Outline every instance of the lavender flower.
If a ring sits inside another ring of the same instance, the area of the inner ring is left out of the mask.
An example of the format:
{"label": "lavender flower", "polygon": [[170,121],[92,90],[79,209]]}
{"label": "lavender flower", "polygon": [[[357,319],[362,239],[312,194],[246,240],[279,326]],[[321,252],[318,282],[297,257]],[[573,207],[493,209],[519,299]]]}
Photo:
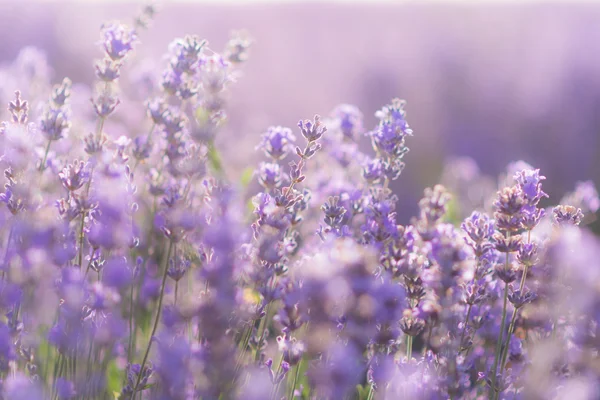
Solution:
{"label": "lavender flower", "polygon": [[102,45],[108,57],[114,61],[117,61],[122,59],[133,50],[133,44],[136,42],[137,36],[134,30],[118,22],[111,22],[103,25],[102,28]]}

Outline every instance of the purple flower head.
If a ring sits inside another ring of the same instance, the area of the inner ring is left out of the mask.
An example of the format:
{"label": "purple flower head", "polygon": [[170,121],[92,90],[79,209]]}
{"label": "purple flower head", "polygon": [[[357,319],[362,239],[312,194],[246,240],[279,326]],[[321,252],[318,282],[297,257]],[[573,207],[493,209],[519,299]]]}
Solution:
{"label": "purple flower head", "polygon": [[374,149],[379,152],[385,157],[397,162],[408,150],[404,144],[404,138],[408,135],[412,135],[412,131],[409,127],[405,119],[405,113],[403,109],[405,102],[399,99],[394,99],[391,104],[384,107],[375,114],[380,120],[379,126],[373,131],[369,133]]}
{"label": "purple flower head", "polygon": [[380,125],[389,124],[395,134],[401,136],[412,135],[412,131],[409,127],[405,119],[406,115],[404,108],[406,101],[396,98],[394,98],[390,104],[385,106],[374,114],[380,121]]}
{"label": "purple flower head", "polygon": [[247,32],[243,31],[237,31],[232,33],[231,37],[227,43],[226,48],[224,52],[224,56],[227,60],[233,64],[239,64],[246,61],[248,58],[248,49],[252,46],[253,41],[250,37]]}
{"label": "purple flower head", "polygon": [[25,209],[26,206],[23,199],[17,197],[14,192],[14,187],[11,185],[5,185],[5,192],[0,194],[0,202],[5,203],[8,209],[12,215],[16,215]]}
{"label": "purple flower head", "polygon": [[60,180],[64,188],[65,188],[71,192],[73,192],[81,188],[85,184],[89,181],[90,177],[89,171],[87,169],[87,164],[83,161],[74,160],[73,164],[68,164],[59,174]]}
{"label": "purple flower head", "polygon": [[163,88],[167,93],[171,95],[175,95],[184,84],[185,78],[181,72],[176,71],[169,69],[163,72],[161,84]]}
{"label": "purple flower head", "polygon": [[286,333],[282,336],[277,336],[277,342],[279,351],[283,353],[283,360],[291,366],[296,365],[301,360],[303,356],[306,351],[306,347],[303,342],[299,341],[295,338],[290,338]]}
{"label": "purple flower head", "polygon": [[169,267],[167,271],[168,276],[176,282],[182,279],[185,274],[191,267],[191,261],[186,258],[180,257],[176,260],[171,258]]}
{"label": "purple flower head", "polygon": [[276,188],[280,187],[285,178],[284,174],[282,172],[280,165],[276,163],[268,163],[262,162],[259,167],[258,176],[258,181],[265,189],[272,190]]}
{"label": "purple flower head", "polygon": [[538,261],[537,257],[538,245],[535,243],[523,243],[518,251],[517,258],[520,263],[524,265],[530,266],[534,265]]}
{"label": "purple flower head", "polygon": [[363,132],[363,115],[357,107],[347,104],[340,104],[332,111],[332,117],[334,118],[338,128],[345,138],[355,140],[357,136]]}
{"label": "purple flower head", "polygon": [[100,201],[94,213],[95,223],[89,228],[88,239],[95,247],[102,247],[106,249],[114,249],[128,243],[130,230],[125,229],[126,224],[125,215],[125,204],[119,204],[116,199],[111,201],[104,200]]}
{"label": "purple flower head", "polygon": [[521,247],[522,243],[522,239],[521,235],[516,235],[506,236],[501,233],[495,233],[493,239],[496,248],[499,252],[504,253],[509,253],[518,251]]}
{"label": "purple flower head", "polygon": [[167,105],[162,98],[156,98],[151,100],[146,103],[147,113],[155,124],[163,124],[164,118],[167,111]]}
{"label": "purple flower head", "polygon": [[172,399],[183,399],[188,398],[186,394],[189,384],[193,379],[190,368],[192,352],[189,344],[187,340],[173,340],[173,332],[168,332],[160,336],[157,342],[158,360],[155,366],[154,370],[160,380],[160,389],[161,395],[157,398]]}
{"label": "purple flower head", "polygon": [[429,222],[434,223],[440,220],[446,213],[448,204],[451,200],[451,194],[441,185],[436,185],[432,188],[426,188],[424,192],[424,197],[419,202],[420,213],[422,218]]}
{"label": "purple flower head", "polygon": [[138,161],[143,161],[149,158],[152,150],[152,142],[148,140],[147,136],[138,136],[133,140],[132,153],[133,157]]}
{"label": "purple flower head", "polygon": [[321,210],[322,210],[325,216],[324,220],[326,224],[333,228],[337,228],[343,222],[343,218],[347,211],[340,203],[340,196],[331,196],[326,203],[321,206]]}
{"label": "purple flower head", "polygon": [[63,107],[67,102],[71,95],[71,89],[72,83],[70,79],[65,77],[60,85],[55,85],[52,90],[51,99],[54,104],[58,107]]}
{"label": "purple flower head", "polygon": [[382,160],[377,158],[367,160],[363,166],[362,175],[367,182],[371,184],[375,184],[381,182],[385,177],[386,167]]}
{"label": "purple flower head", "polygon": [[[442,273],[442,279],[458,279],[462,278],[463,270],[465,266],[464,262],[472,255],[471,249],[465,243],[458,231],[450,224],[441,224],[436,227],[436,233],[431,243],[431,254],[433,258],[439,265]],[[446,284],[446,282],[441,283]]]}
{"label": "purple flower head", "polygon": [[206,166],[207,153],[208,149],[204,146],[193,143],[181,146],[183,154],[177,153],[173,156],[168,149],[167,154],[171,157],[169,165],[169,171],[174,177],[183,176],[193,179],[201,179],[205,174],[207,169]]}
{"label": "purple flower head", "polygon": [[579,225],[581,222],[584,216],[580,208],[575,207],[567,205],[561,205],[554,207],[552,211],[553,215],[553,221],[558,225]]}
{"label": "purple flower head", "polygon": [[109,309],[120,303],[121,298],[120,295],[114,288],[104,285],[100,282],[96,282],[91,285],[89,292],[89,298],[87,304],[89,308],[95,311],[104,311]]}
{"label": "purple flower head", "polygon": [[[509,293],[508,298],[515,308],[520,308],[536,299],[536,294],[525,288],[524,290],[513,289]],[[512,288],[509,286],[510,290]]]}
{"label": "purple flower head", "polygon": [[120,69],[122,66],[122,62],[115,61],[109,58],[105,58],[101,61],[97,62],[95,66],[96,72],[96,76],[102,81],[106,82],[110,82],[114,81],[120,77]]}
{"label": "purple flower head", "polygon": [[26,124],[28,116],[28,101],[21,101],[21,95],[20,91],[15,91],[15,100],[10,102],[8,109],[11,114],[13,123],[18,124]]}
{"label": "purple flower head", "polygon": [[92,133],[91,133],[84,138],[85,147],[84,150],[88,155],[93,156],[98,154],[102,152],[105,145],[107,141],[107,137],[103,134],[98,137]]}
{"label": "purple flower head", "polygon": [[542,185],[541,181],[546,179],[546,176],[541,176],[538,169],[525,169],[515,173],[514,178],[523,194],[523,198],[526,203],[530,205],[536,205],[542,197],[549,197],[542,189]]}
{"label": "purple flower head", "polygon": [[526,203],[522,192],[519,186],[514,186],[510,187],[506,187],[497,192],[497,198],[494,202],[495,211],[494,215],[497,229],[501,231],[512,232],[518,232],[523,228],[521,211]]}
{"label": "purple flower head", "polygon": [[175,138],[185,129],[188,119],[184,113],[180,109],[172,107],[167,107],[163,114],[161,123],[168,138]]}
{"label": "purple flower head", "polygon": [[494,205],[499,213],[511,216],[518,214],[521,210],[525,201],[523,193],[517,185],[512,187],[506,187],[501,190],[497,193],[497,198],[494,203]]}
{"label": "purple flower head", "polygon": [[349,395],[355,388],[366,371],[364,364],[360,362],[362,356],[357,349],[351,346],[344,346],[340,343],[333,343],[327,351],[329,363],[322,363],[310,369],[308,373],[311,380],[316,386],[319,393],[322,393],[325,398],[337,398],[337,396],[343,398]]}
{"label": "purple flower head", "polygon": [[205,93],[205,98],[203,102],[204,107],[209,110],[215,112],[220,108],[220,98],[219,94],[224,90],[226,85],[234,80],[234,77],[231,73],[231,64],[224,58],[215,52],[210,56],[201,57],[199,62],[201,81],[201,86]]}
{"label": "purple flower head", "polygon": [[147,385],[148,381],[153,374],[154,370],[151,363],[147,363],[144,367],[144,369],[140,377],[140,372],[141,366],[138,364],[132,364],[128,363],[125,370],[126,372],[126,384],[122,390],[121,395],[125,397],[133,397],[134,392],[133,391],[138,381],[139,376],[139,386],[143,387]]}
{"label": "purple flower head", "polygon": [[516,279],[517,275],[517,270],[516,266],[512,263],[499,262],[495,266],[494,271],[497,277],[501,280],[507,284],[511,283]]}
{"label": "purple flower head", "polygon": [[2,398],[13,400],[40,400],[45,399],[38,381],[33,380],[19,373],[15,375],[9,375],[3,383]]}
{"label": "purple flower head", "polygon": [[116,257],[106,261],[103,271],[102,278],[103,282],[108,286],[119,290],[126,287],[132,283],[133,277],[132,269],[124,257]]}
{"label": "purple flower head", "polygon": [[120,100],[114,95],[108,92],[103,92],[96,97],[89,99],[92,103],[95,113],[101,118],[106,118],[115,111],[116,107],[120,104]]}
{"label": "purple flower head", "polygon": [[143,304],[146,304],[152,301],[157,299],[160,293],[160,288],[161,284],[160,280],[156,279],[146,278],[143,282],[140,294],[140,299]]}
{"label": "purple flower head", "polygon": [[194,70],[197,66],[202,54],[203,49],[207,43],[205,40],[201,40],[198,36],[189,35],[182,39],[176,39],[169,45],[169,49],[173,56],[170,62],[171,69],[180,73],[194,74]]}
{"label": "purple flower head", "polygon": [[475,211],[461,224],[461,227],[473,242],[479,243],[485,240],[490,240],[494,233],[495,229],[494,220],[486,214]]}
{"label": "purple flower head", "polygon": [[137,37],[135,30],[119,22],[109,22],[101,26],[102,44],[107,56],[114,61],[122,60],[129,52],[133,50],[133,46],[136,41]]}
{"label": "purple flower head", "polygon": [[48,141],[54,141],[64,138],[68,131],[71,125],[70,118],[70,113],[65,108],[60,108],[48,107],[42,115],[40,122],[40,129]]}
{"label": "purple flower head", "polygon": [[181,208],[175,208],[164,211],[156,216],[154,223],[157,228],[162,231],[165,236],[174,242],[180,242],[187,234],[187,233],[195,229],[199,224],[199,216],[187,209]]}
{"label": "purple flower head", "polygon": [[56,385],[58,398],[61,400],[69,400],[75,398],[76,394],[75,386],[73,382],[61,377],[57,379]]}
{"label": "purple flower head", "polygon": [[600,207],[600,200],[597,189],[592,181],[576,182],[575,191],[566,195],[561,201],[560,204],[567,204],[581,209],[584,214],[588,217],[597,212]]}
{"label": "purple flower head", "polygon": [[522,226],[526,230],[531,230],[536,227],[541,220],[546,214],[546,211],[543,209],[535,207],[537,206],[527,204],[523,206],[521,210],[521,214],[519,218]]}
{"label": "purple flower head", "polygon": [[261,144],[257,147],[263,150],[266,155],[275,161],[285,158],[289,152],[293,150],[293,144],[296,139],[291,130],[280,126],[270,127],[262,136]]}
{"label": "purple flower head", "polygon": [[319,115],[315,115],[313,121],[309,120],[299,121],[298,125],[304,138],[309,142],[313,142],[319,140],[327,130],[327,128],[321,121]]}

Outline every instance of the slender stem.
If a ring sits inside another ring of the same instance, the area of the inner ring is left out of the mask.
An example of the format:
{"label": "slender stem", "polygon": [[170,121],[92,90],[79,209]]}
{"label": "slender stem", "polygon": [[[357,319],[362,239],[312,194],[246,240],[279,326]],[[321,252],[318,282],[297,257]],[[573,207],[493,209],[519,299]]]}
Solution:
{"label": "slender stem", "polygon": [[[84,230],[86,213],[85,210],[82,214],[81,218],[81,222],[79,232],[79,241],[78,262],[79,268],[81,271],[82,266],[83,256],[84,234]],[[87,276],[87,272],[86,270],[86,274]]]}
{"label": "slender stem", "polygon": [[427,340],[425,342],[423,346],[423,355],[427,354],[427,345],[428,347],[431,341],[432,333],[432,332],[434,324],[433,321],[430,320],[428,324],[429,325],[428,328]]}
{"label": "slender stem", "polygon": [[[279,390],[279,388],[281,381],[279,381],[274,385],[273,390],[270,397],[271,399],[275,399]],[[281,373],[283,358],[283,356],[282,356],[279,361],[279,362],[275,375],[275,379],[278,379],[280,373]]]}
{"label": "slender stem", "polygon": [[104,117],[100,117],[98,120],[96,132],[96,138],[100,138],[102,134],[104,123],[106,118]]}
{"label": "slender stem", "polygon": [[[514,332],[516,320],[518,313],[518,309],[515,307],[512,314],[511,321],[509,326],[505,345],[502,353],[500,365],[500,374],[502,374],[504,370],[509,350],[509,346],[511,337]],[[525,264],[522,276],[520,281],[519,290],[521,294],[524,289],[525,284],[529,266],[528,264]],[[531,231],[528,231],[528,240],[527,238],[528,245],[531,241]],[[499,393],[496,395],[499,396]]]}
{"label": "slender stem", "polygon": [[290,394],[288,399],[291,400],[293,400],[295,396],[294,397],[295,390],[299,376],[301,367],[302,360],[300,360],[300,362],[296,365],[296,369],[294,377],[291,388]]}
{"label": "slender stem", "polygon": [[263,342],[263,337],[265,333],[269,316],[271,305],[273,303],[269,303],[267,306],[266,312],[264,317],[261,321],[260,325],[262,326],[262,330],[259,325],[259,328],[260,334],[255,355],[255,361],[259,361],[260,352]]}
{"label": "slender stem", "polygon": [[472,308],[472,304],[469,304],[468,307],[462,332],[460,341],[459,346],[461,347],[460,350],[460,351],[464,350],[462,348],[462,344],[466,333],[470,315]]}
{"label": "slender stem", "polygon": [[133,326],[134,322],[133,323],[134,317],[133,319],[134,299],[134,289],[135,285],[133,284],[131,285],[130,294],[130,298],[129,321],[129,329],[130,337],[129,335],[128,356],[128,361],[131,361],[132,359],[131,355],[133,346],[133,338],[135,334]]}
{"label": "slender stem", "polygon": [[412,352],[413,336],[409,335],[407,336],[406,347],[406,352],[407,360],[410,361],[412,357]]}
{"label": "slender stem", "polygon": [[[500,373],[502,373],[504,369],[509,350],[509,346],[511,335],[514,333],[515,325],[518,313],[518,309],[514,308],[509,327],[508,332],[506,343],[504,350],[502,354],[500,366]],[[523,275],[519,289],[522,293],[524,286],[525,281],[524,277],[528,274],[528,267],[529,266],[525,265]]]}
{"label": "slender stem", "polygon": [[[503,341],[503,336],[504,326],[506,321],[508,292],[508,285],[506,282],[505,284],[503,302],[503,309],[501,322],[498,339],[496,347],[494,365],[492,372],[493,372],[492,381],[492,387],[490,393],[490,399],[493,399],[495,397],[496,389],[496,376],[499,359]],[[507,262],[508,264],[508,257]]]}
{"label": "slender stem", "polygon": [[177,305],[178,295],[178,281],[179,283],[178,279],[175,283],[174,298],[174,305]]}
{"label": "slender stem", "polygon": [[11,228],[10,228],[7,242],[4,257],[2,275],[1,275],[4,280],[5,270],[3,269],[7,269],[7,265],[8,255],[13,234],[13,227],[11,223]]}
{"label": "slender stem", "polygon": [[372,399],[374,395],[374,384],[371,384],[369,388],[369,391],[367,396],[367,400],[372,400]]}
{"label": "slender stem", "polygon": [[39,169],[40,172],[44,171],[46,162],[47,160],[47,156],[48,156],[52,140],[48,140],[47,147],[46,145],[45,151],[42,162],[41,163]]}
{"label": "slender stem", "polygon": [[153,133],[157,123],[153,122],[150,129],[146,139],[146,143],[147,145],[150,141]]}
{"label": "slender stem", "polygon": [[234,367],[235,374],[234,372],[235,379],[239,378],[238,377],[238,373],[242,366],[243,361],[246,355],[247,351],[248,344],[251,336],[252,336],[253,330],[256,320],[252,320],[251,324],[244,330],[240,343],[242,343],[241,350],[239,355],[236,360],[235,369]]}
{"label": "slender stem", "polygon": [[59,352],[58,351],[58,356],[56,357],[54,366],[53,371],[53,376],[52,391],[52,395],[54,392],[56,383],[58,376],[58,372],[59,366],[61,362],[62,358],[62,354]]}
{"label": "slender stem", "polygon": [[135,396],[142,377],[145,365],[147,361],[153,340],[155,334],[160,320],[161,311],[164,292],[167,275],[168,267],[170,257],[173,246],[173,242],[169,240],[169,245],[166,258],[160,292],[157,308],[157,313],[149,340],[140,368],[136,383],[133,389],[132,398]]}

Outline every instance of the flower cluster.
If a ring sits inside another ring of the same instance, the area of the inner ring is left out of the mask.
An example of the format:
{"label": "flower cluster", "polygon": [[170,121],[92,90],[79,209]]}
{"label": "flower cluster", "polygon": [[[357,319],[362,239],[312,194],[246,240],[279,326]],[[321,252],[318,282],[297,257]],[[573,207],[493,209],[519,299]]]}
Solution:
{"label": "flower cluster", "polygon": [[[154,7],[145,7],[132,28],[115,21],[101,26],[102,59],[95,64],[96,85],[84,90],[66,78],[54,87],[47,81],[41,94],[23,87],[8,104],[0,130],[0,150],[5,182],[0,204],[0,399],[119,399],[123,400],[244,399],[478,399],[599,398],[600,243],[585,227],[600,207],[600,200],[593,182],[581,182],[556,205],[544,191],[542,172],[523,162],[512,164],[492,195],[481,195],[475,208],[459,199],[464,186],[459,182],[427,188],[418,204],[419,212],[407,225],[398,224],[397,207],[400,194],[389,188],[402,172],[412,133],[402,100],[394,99],[375,114],[378,123],[370,130],[357,107],[343,103],[327,115],[299,121],[296,127],[266,126],[255,149],[262,159],[240,183],[233,178],[216,138],[227,121],[228,91],[248,59],[252,40],[243,32],[234,33],[221,53],[194,34],[172,41],[167,50],[163,72],[145,80],[127,78],[127,68],[137,68],[136,52],[154,15]],[[473,176],[476,167],[465,161],[450,167],[459,176]],[[146,116],[134,127],[122,114]],[[92,105],[80,101],[79,89],[92,94]],[[360,147],[361,135],[370,139],[372,149]],[[14,76],[15,83],[26,80],[28,76]],[[2,73],[19,74],[14,68]]]}

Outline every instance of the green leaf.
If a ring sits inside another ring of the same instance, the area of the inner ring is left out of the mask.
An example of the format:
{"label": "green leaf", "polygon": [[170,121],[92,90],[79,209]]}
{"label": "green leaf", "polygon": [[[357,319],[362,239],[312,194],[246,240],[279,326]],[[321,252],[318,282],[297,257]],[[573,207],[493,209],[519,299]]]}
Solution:
{"label": "green leaf", "polygon": [[241,186],[245,188],[249,185],[253,178],[254,174],[254,168],[250,167],[248,167],[243,170],[240,180],[240,182]]}
{"label": "green leaf", "polygon": [[51,363],[52,355],[52,349],[47,340],[45,332],[42,333],[41,338],[38,346],[37,355],[39,361],[38,366],[39,364],[42,368],[40,372],[43,377],[45,378],[49,372],[48,369],[51,368],[52,362]]}
{"label": "green leaf", "polygon": [[121,392],[122,384],[124,380],[125,371],[118,368],[116,361],[112,360],[108,365],[106,375],[107,391],[110,393]]}
{"label": "green leaf", "polygon": [[207,154],[210,166],[214,169],[213,170],[219,174],[223,174],[223,165],[221,160],[222,160],[220,155],[213,143],[209,143],[208,146],[208,154]]}
{"label": "green leaf", "polygon": [[444,219],[449,223],[457,226],[461,223],[460,216],[459,201],[454,194],[451,199],[447,205],[447,210]]}
{"label": "green leaf", "polygon": [[144,335],[148,334],[150,329],[151,319],[152,315],[151,311],[143,308],[139,311],[139,318],[136,318],[137,323],[141,330]]}

